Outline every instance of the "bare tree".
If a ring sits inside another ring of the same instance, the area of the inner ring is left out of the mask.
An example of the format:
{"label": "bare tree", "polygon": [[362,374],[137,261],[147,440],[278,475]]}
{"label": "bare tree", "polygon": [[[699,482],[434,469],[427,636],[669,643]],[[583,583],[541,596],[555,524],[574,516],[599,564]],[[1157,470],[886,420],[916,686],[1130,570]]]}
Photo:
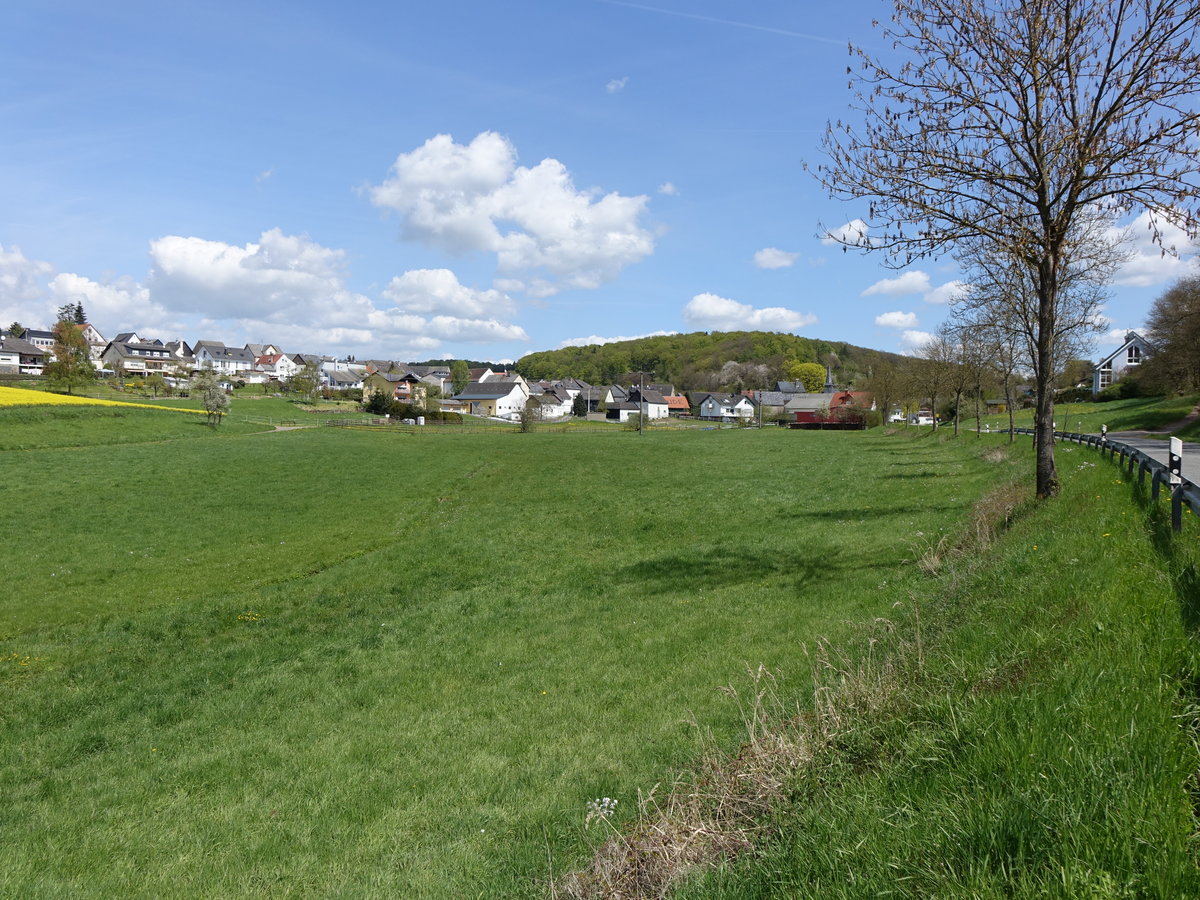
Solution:
{"label": "bare tree", "polygon": [[999,351],[998,343],[1002,336],[983,316],[956,316],[953,325],[953,333],[957,342],[960,366],[962,370],[961,379],[965,391],[969,391],[974,402],[974,413],[977,436],[982,430],[982,396],[985,383],[989,383]]}
{"label": "bare tree", "polygon": [[1170,222],[1195,236],[1200,190],[1195,134],[1200,115],[1195,99],[1200,93],[1200,5],[1193,0],[895,0],[895,12],[883,35],[907,59],[895,69],[861,49],[851,49],[859,67],[850,81],[862,122],[830,125],[823,145],[830,159],[815,172],[834,197],[870,199],[869,213],[858,233],[841,237],[845,245],[883,251],[897,268],[923,257],[944,253],[965,241],[982,241],[1025,267],[1037,305],[1034,356],[1036,387],[1037,495],[1045,499],[1059,490],[1053,452],[1053,373],[1063,277],[1072,262],[1068,251],[1083,218],[1149,210],[1157,238],[1159,222]]}
{"label": "bare tree", "polygon": [[929,398],[934,430],[938,429],[938,396],[944,396],[948,390],[953,390],[952,384],[957,364],[957,351],[954,342],[947,329],[941,329],[930,338],[917,352],[918,360],[912,371],[915,384],[923,396]]}

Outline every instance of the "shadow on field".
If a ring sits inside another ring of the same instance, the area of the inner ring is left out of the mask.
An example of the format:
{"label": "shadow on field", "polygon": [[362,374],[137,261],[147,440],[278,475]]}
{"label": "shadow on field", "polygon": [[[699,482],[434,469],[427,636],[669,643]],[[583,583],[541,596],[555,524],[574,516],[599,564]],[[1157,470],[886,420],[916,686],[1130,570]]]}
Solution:
{"label": "shadow on field", "polygon": [[659,594],[764,581],[776,578],[787,578],[800,585],[819,579],[826,579],[843,571],[859,571],[872,568],[890,568],[886,565],[858,558],[841,558],[845,554],[828,549],[801,555],[778,556],[739,548],[703,548],[686,554],[673,554],[641,561],[618,569],[613,576],[615,581],[639,585],[650,593]]}
{"label": "shadow on field", "polygon": [[960,508],[957,504],[926,504],[888,507],[860,507],[845,509],[831,509],[825,508],[805,510],[801,509],[787,510],[777,517],[782,520],[809,519],[835,521],[853,521],[869,518],[883,518],[892,516],[922,514],[941,511],[947,511]]}

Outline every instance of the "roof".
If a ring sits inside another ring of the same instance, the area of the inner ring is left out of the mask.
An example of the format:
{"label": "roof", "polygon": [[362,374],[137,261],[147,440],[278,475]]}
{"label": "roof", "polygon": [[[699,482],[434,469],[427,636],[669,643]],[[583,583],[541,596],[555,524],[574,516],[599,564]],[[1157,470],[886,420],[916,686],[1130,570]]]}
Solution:
{"label": "roof", "polygon": [[468,400],[474,400],[491,399],[508,396],[513,390],[521,387],[521,382],[507,382],[489,381],[485,382],[474,382],[466,386],[463,391],[455,395],[455,399]]}
{"label": "roof", "polygon": [[41,348],[21,338],[11,337],[0,338],[0,347],[10,352],[14,352],[25,355],[38,355],[45,356],[46,352]]}
{"label": "roof", "polygon": [[859,392],[841,391],[829,396],[830,409],[849,406],[866,407],[870,407],[873,402],[873,396],[870,392],[857,391]]}
{"label": "roof", "polygon": [[1124,342],[1111,353],[1099,361],[1095,368],[1100,368],[1124,352],[1132,345],[1138,345],[1145,348],[1149,351],[1154,351],[1154,346],[1136,331],[1130,331],[1126,333]]}
{"label": "roof", "polygon": [[832,395],[823,393],[800,393],[790,395],[785,405],[786,409],[794,411],[814,411],[830,405]]}
{"label": "roof", "polygon": [[784,406],[788,400],[793,394],[780,391],[759,391],[755,393],[755,399],[761,404],[767,406]]}
{"label": "roof", "polygon": [[633,399],[639,395],[642,402],[662,405],[667,403],[664,396],[658,391],[647,388],[642,391],[635,387],[630,390],[629,395],[629,399],[634,402],[639,402]]}
{"label": "roof", "polygon": [[684,410],[690,410],[691,407],[687,397],[682,395],[669,395],[664,398],[669,409]]}
{"label": "roof", "polygon": [[148,351],[158,354],[170,354],[167,347],[158,342],[127,342],[114,340],[106,346],[106,352],[109,347],[115,347],[120,355],[140,355],[130,351]]}

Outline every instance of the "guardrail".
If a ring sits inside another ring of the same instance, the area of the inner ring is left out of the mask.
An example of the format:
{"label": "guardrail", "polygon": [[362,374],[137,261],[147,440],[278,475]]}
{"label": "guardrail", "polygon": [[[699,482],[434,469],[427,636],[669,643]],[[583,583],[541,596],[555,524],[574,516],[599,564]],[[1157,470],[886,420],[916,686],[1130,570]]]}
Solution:
{"label": "guardrail", "polygon": [[[1141,450],[1103,436],[1055,431],[1055,440],[1064,440],[1095,448],[1112,460],[1117,460],[1119,468],[1128,478],[1132,478],[1136,467],[1138,487],[1144,487],[1146,475],[1151,475],[1151,498],[1158,501],[1162,484],[1170,490],[1172,530],[1177,533],[1182,532],[1182,509],[1185,504],[1193,514],[1200,515],[1200,487],[1181,477],[1180,483],[1175,485],[1171,483],[1172,472],[1166,464],[1154,459]],[[1012,433],[1034,435],[1034,429],[1016,428]]]}

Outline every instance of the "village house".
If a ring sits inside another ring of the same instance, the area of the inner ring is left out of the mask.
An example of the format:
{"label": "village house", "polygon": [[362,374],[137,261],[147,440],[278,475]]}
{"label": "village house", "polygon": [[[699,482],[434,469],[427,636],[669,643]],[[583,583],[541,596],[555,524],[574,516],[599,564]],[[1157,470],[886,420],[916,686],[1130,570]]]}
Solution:
{"label": "village house", "polygon": [[159,340],[141,340],[136,333],[123,333],[107,345],[101,355],[101,362],[104,368],[114,372],[121,370],[128,377],[145,377],[152,374],[166,374],[174,367],[173,358],[167,347]]}
{"label": "village house", "polygon": [[219,375],[231,378],[240,377],[254,369],[256,359],[247,348],[226,347],[223,342],[202,340],[195,345],[194,356],[197,369],[211,369]]}
{"label": "village house", "polygon": [[53,346],[55,342],[53,333],[51,331],[25,328],[19,338],[45,351],[49,351]]}
{"label": "village house", "polygon": [[503,381],[493,380],[482,382],[473,382],[453,398],[463,403],[467,412],[475,415],[513,419],[519,416],[530,396],[529,388],[522,378],[518,381]]}
{"label": "village house", "polygon": [[42,375],[48,355],[45,350],[21,338],[5,337],[0,339],[0,372],[7,374],[34,375]]}
{"label": "village house", "polygon": [[715,392],[708,392],[692,396],[692,401],[697,405],[699,418],[718,421],[746,421],[752,419],[757,411],[752,399],[743,395]]}
{"label": "village house", "polygon": [[427,386],[416,376],[410,372],[392,372],[384,373],[376,371],[365,376],[361,381],[362,393],[362,401],[366,404],[374,394],[382,394],[398,401],[424,407],[427,396]]}
{"label": "village house", "polygon": [[1092,393],[1096,394],[1118,381],[1128,370],[1141,364],[1154,350],[1153,346],[1134,330],[1125,335],[1125,341],[1115,350],[1097,364],[1093,371]]}

